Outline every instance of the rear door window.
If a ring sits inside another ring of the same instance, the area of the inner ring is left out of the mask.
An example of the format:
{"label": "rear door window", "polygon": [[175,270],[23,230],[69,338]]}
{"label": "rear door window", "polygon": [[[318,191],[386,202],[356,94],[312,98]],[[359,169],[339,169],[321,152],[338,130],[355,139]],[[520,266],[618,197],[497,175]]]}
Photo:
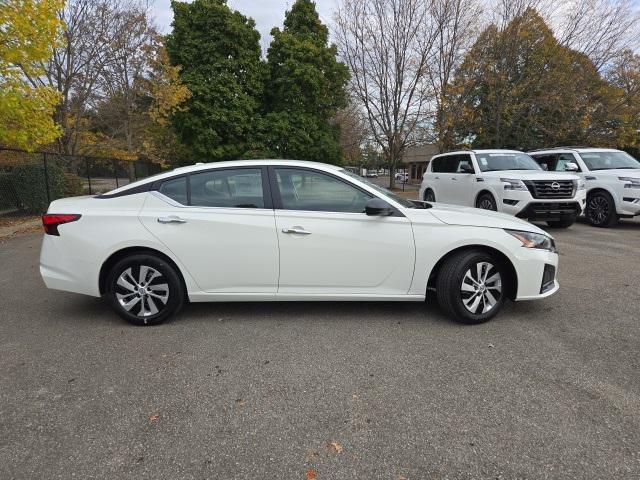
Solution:
{"label": "rear door window", "polygon": [[258,168],[243,168],[239,169],[230,169],[214,170],[190,175],[190,189],[191,193],[190,206],[229,208],[264,208],[264,196],[262,178],[262,170]]}

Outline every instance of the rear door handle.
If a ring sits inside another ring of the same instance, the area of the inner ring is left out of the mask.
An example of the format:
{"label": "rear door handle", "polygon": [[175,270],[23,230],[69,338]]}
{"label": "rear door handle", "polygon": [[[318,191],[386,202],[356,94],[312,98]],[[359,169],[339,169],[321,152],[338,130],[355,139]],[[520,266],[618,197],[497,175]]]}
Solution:
{"label": "rear door handle", "polygon": [[451,180],[454,181],[458,181],[458,180],[456,177],[452,177]]}
{"label": "rear door handle", "polygon": [[163,224],[176,223],[181,224],[186,223],[186,220],[180,217],[173,215],[165,217],[160,217],[156,220],[160,223]]}
{"label": "rear door handle", "polygon": [[309,235],[312,233],[308,231],[306,231],[303,227],[295,226],[294,227],[284,228],[282,230],[283,233],[292,234],[305,235]]}

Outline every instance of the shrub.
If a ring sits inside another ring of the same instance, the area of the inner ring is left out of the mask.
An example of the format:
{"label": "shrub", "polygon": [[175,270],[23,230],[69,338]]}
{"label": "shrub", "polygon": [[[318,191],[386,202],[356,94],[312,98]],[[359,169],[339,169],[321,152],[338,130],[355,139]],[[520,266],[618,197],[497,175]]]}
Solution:
{"label": "shrub", "polygon": [[7,209],[21,206],[19,200],[17,196],[11,180],[11,174],[4,172],[0,172],[0,209]]}
{"label": "shrub", "polygon": [[50,201],[66,196],[67,188],[67,184],[63,170],[56,165],[51,163],[47,165],[47,177],[42,163],[30,163],[17,166],[11,171],[11,177],[14,189],[23,208],[34,213],[41,213],[46,211],[48,206],[46,178],[48,178]]}
{"label": "shrub", "polygon": [[65,189],[64,196],[70,197],[71,196],[77,196],[85,194],[84,187],[81,179],[77,174],[65,172],[64,174],[65,182]]}

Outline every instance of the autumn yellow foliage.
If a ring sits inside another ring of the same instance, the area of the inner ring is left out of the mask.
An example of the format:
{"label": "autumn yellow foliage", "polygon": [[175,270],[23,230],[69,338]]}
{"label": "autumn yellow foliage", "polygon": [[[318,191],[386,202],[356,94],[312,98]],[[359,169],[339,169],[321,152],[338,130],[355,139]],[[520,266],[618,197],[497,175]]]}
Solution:
{"label": "autumn yellow foliage", "polygon": [[42,64],[51,56],[53,47],[60,43],[63,24],[58,14],[64,5],[64,0],[3,0],[0,4],[0,144],[31,150],[38,146],[55,140],[61,133],[60,129],[53,120],[53,112],[59,100],[59,92],[49,87],[32,87],[28,79],[37,77],[43,73]]}

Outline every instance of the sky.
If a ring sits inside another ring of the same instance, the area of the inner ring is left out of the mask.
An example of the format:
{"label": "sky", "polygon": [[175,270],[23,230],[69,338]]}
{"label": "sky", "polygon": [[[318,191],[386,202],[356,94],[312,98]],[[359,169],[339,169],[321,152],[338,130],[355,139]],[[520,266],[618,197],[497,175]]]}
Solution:
{"label": "sky", "polygon": [[[268,45],[270,30],[276,26],[281,27],[284,19],[285,12],[293,4],[294,0],[228,0],[229,6],[234,9],[255,20],[259,31],[261,35],[261,44],[264,50]],[[170,0],[155,0],[152,8],[157,23],[163,33],[169,33],[171,29],[171,23],[173,16],[170,6]],[[337,4],[337,0],[316,0],[316,7],[324,24],[330,24],[335,9]]]}

